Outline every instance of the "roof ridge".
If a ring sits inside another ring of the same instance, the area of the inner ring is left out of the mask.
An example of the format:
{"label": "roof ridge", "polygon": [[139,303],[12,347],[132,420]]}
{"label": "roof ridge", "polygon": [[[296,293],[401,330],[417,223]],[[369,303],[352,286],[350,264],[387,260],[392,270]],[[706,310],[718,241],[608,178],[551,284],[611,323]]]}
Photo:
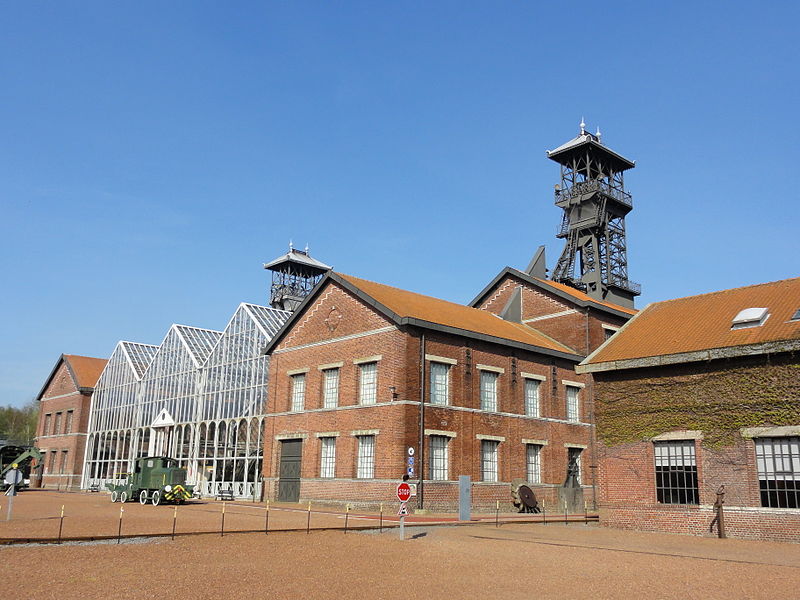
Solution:
{"label": "roof ridge", "polygon": [[698,294],[690,295],[658,301],[653,301],[649,306],[690,299],[717,295],[740,290],[755,288],[800,280],[800,276],[798,276],[769,282],[767,282],[742,286]]}
{"label": "roof ridge", "polygon": [[337,272],[337,274],[343,277],[354,279],[396,290],[404,293],[408,293],[457,306],[463,308],[471,309],[483,313],[488,312],[465,304],[462,304],[433,296],[409,290],[362,278]]}

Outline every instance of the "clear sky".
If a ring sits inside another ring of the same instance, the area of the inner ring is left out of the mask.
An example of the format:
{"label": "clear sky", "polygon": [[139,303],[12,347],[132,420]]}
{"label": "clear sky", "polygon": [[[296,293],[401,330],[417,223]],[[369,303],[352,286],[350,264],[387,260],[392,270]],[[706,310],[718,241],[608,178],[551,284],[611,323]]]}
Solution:
{"label": "clear sky", "polygon": [[0,404],[21,404],[35,396],[61,352],[107,357],[119,339],[159,344],[171,322],[222,329],[240,301],[267,303],[268,276],[261,264],[285,252],[290,239],[339,271],[465,304],[506,265],[523,269],[539,244],[546,244],[551,268],[563,245],[555,236],[560,216],[551,196],[559,168],[544,153],[576,135],[582,116],[592,132],[599,125],[605,143],[638,164],[625,178],[636,206],[627,219],[630,277],[644,286],[638,304],[799,275],[797,226],[800,101],[797,2],[558,2],[6,2],[0,3],[0,221],[3,333],[0,348]]}

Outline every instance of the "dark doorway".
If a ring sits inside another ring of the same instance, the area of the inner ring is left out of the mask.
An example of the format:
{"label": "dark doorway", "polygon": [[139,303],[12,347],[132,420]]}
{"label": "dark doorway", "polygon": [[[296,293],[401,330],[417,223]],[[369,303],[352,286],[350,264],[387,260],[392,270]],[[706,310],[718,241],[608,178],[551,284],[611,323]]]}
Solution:
{"label": "dark doorway", "polygon": [[300,495],[300,474],[302,447],[302,439],[281,440],[281,447],[279,480],[278,501],[287,502],[298,502]]}

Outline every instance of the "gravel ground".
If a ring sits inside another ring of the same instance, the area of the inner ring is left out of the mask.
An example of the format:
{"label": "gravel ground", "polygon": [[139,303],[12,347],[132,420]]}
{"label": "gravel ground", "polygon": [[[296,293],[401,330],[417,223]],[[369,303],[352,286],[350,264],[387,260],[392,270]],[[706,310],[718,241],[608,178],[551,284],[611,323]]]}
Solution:
{"label": "gravel ground", "polygon": [[[694,598],[711,599],[797,597],[800,580],[800,545],[629,532],[577,525],[510,524],[496,528],[492,523],[466,526],[407,527],[407,541],[399,541],[397,531],[367,534],[326,531],[243,534],[226,536],[208,535],[117,544],[84,544],[2,547],[0,552],[10,568],[0,582],[0,591],[15,598],[103,598],[123,595],[128,598],[158,598],[187,595],[192,598],[404,598],[473,598],[479,595],[499,597],[570,598]],[[42,525],[33,518],[0,526],[0,533],[21,524]],[[98,504],[97,523],[105,523],[107,516]],[[286,513],[288,520],[299,517],[304,527],[304,513]]]}

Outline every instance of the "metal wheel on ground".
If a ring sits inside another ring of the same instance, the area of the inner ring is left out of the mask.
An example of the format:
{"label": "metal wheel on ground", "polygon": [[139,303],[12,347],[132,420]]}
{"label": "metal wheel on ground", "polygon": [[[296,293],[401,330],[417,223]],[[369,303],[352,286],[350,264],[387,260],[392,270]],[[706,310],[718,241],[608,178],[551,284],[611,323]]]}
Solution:
{"label": "metal wheel on ground", "polygon": [[161,499],[160,492],[158,491],[154,491],[152,497],[151,501],[154,506],[156,506],[160,504]]}
{"label": "metal wheel on ground", "polygon": [[143,489],[140,493],[139,498],[140,504],[144,505],[147,503],[148,499],[147,491]]}
{"label": "metal wheel on ground", "polygon": [[122,491],[120,495],[120,502],[125,503],[128,501],[128,495],[127,491]]}
{"label": "metal wheel on ground", "polygon": [[118,494],[116,490],[115,490],[111,492],[111,494],[110,498],[112,503],[113,503],[117,502],[118,498]]}

